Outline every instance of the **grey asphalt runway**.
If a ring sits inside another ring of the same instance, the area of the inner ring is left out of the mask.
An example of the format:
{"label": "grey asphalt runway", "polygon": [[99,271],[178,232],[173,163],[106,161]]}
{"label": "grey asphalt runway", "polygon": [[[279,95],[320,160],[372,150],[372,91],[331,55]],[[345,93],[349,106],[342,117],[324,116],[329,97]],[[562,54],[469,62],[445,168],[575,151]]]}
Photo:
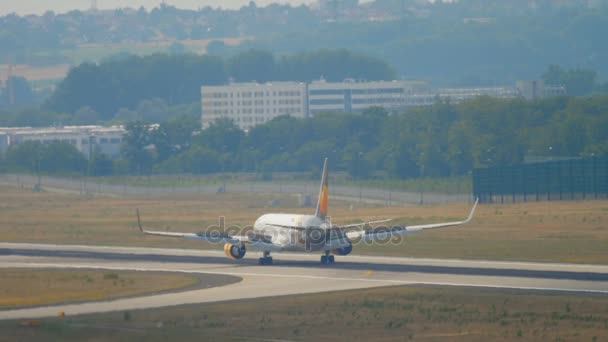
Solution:
{"label": "grey asphalt runway", "polygon": [[0,311],[0,319],[37,318],[55,316],[61,311],[67,315],[141,309],[186,304],[335,291],[385,286],[421,284],[443,286],[464,286],[581,293],[590,293],[608,295],[608,265],[587,265],[431,259],[353,256],[336,257],[336,264],[329,266],[320,266],[318,254],[273,254],[275,266],[257,266],[257,253],[248,253],[244,260],[234,261],[227,259],[221,250],[187,250],[147,248],[0,243],[0,267],[63,268],[182,272],[186,273],[231,275],[242,278],[241,282],[219,287],[153,295],[109,301]]}

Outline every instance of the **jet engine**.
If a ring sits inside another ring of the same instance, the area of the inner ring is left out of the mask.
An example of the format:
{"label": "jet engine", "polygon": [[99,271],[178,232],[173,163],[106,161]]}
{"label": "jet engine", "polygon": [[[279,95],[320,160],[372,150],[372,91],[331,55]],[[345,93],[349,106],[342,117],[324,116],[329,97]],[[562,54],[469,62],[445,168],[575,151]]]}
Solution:
{"label": "jet engine", "polygon": [[236,245],[228,243],[229,244],[225,244],[224,249],[225,253],[227,257],[234,260],[241,259],[245,256],[246,252],[246,248],[245,245]]}
{"label": "jet engine", "polygon": [[353,245],[349,245],[341,248],[335,249],[332,252],[337,255],[343,256],[347,255],[351,253],[353,249]]}

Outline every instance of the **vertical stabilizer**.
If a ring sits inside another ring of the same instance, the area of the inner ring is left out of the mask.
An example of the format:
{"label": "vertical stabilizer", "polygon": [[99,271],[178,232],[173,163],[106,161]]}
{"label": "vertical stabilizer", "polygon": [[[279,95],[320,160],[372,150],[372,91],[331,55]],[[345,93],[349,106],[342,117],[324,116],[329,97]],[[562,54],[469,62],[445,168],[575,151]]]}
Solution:
{"label": "vertical stabilizer", "polygon": [[315,215],[321,219],[325,219],[327,215],[328,211],[328,158],[325,158],[323,168],[322,177],[319,195]]}

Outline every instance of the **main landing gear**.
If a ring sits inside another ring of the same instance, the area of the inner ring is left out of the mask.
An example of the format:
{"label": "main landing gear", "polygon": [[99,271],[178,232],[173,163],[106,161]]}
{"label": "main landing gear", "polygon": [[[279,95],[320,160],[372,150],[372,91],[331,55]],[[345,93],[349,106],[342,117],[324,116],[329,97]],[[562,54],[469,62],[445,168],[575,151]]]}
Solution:
{"label": "main landing gear", "polygon": [[326,254],[321,256],[321,264],[326,265],[333,264],[335,263],[335,259],[334,255],[330,255],[330,253],[331,252],[327,251],[324,253]]}
{"label": "main landing gear", "polygon": [[270,252],[266,252],[265,250],[264,254],[264,257],[260,258],[259,259],[259,265],[271,265],[273,264],[273,260],[271,256],[270,257]]}

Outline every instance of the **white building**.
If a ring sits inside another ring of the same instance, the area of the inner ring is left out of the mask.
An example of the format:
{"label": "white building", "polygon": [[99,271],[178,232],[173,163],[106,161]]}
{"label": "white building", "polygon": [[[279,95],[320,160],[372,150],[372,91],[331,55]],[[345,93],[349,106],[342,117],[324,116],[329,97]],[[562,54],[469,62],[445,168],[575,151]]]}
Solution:
{"label": "white building", "polygon": [[296,117],[306,117],[324,111],[359,112],[372,106],[381,106],[387,108],[403,107],[408,96],[427,89],[427,84],[423,82],[391,81],[365,82],[348,81],[333,83],[322,81],[315,81],[310,84],[295,82],[277,82],[261,84],[257,83],[237,83],[221,86],[201,86],[202,127],[206,128],[217,119],[224,118],[230,119],[243,130],[247,130],[255,125],[269,121],[275,117],[287,114]]}
{"label": "white building", "polygon": [[419,92],[425,91],[428,86],[423,82],[393,81],[357,82],[348,80],[344,82],[331,83],[323,81],[313,81],[309,86],[308,91],[309,115],[314,115],[320,112],[332,111],[347,112],[360,112],[372,106],[378,106],[386,108],[394,108],[403,107],[408,97]]}
{"label": "white building", "polygon": [[237,83],[221,86],[201,86],[202,125],[205,129],[214,121],[221,118],[228,118],[233,120],[241,129],[246,130],[258,124],[266,122],[278,116],[289,115],[296,117],[305,117],[307,113],[307,87],[306,83],[290,82],[276,82],[263,84],[255,83]]}
{"label": "white building", "polygon": [[121,144],[126,131],[123,126],[113,126],[109,127],[95,126],[65,126],[63,127],[33,128],[32,127],[0,128],[0,152],[4,153],[10,146],[19,144],[28,141],[37,141],[41,143],[46,144],[57,141],[71,144],[88,158],[91,152],[99,152],[104,154],[111,158],[118,158],[120,155]]}
{"label": "white building", "polygon": [[531,99],[538,99],[544,97],[544,93],[545,89],[544,82],[541,80],[533,80],[531,81],[517,81],[516,87],[520,95],[526,99],[530,100]]}
{"label": "white building", "polygon": [[562,87],[546,87],[541,83],[519,81],[515,87],[494,87],[446,88],[432,89],[428,83],[419,81],[384,81],[362,82],[351,80],[340,82],[328,82],[321,80],[309,84],[294,82],[280,82],[260,84],[256,83],[237,83],[221,86],[205,86],[201,87],[202,101],[202,125],[204,129],[219,118],[229,118],[244,131],[258,124],[266,122],[277,116],[288,114],[295,117],[304,117],[313,116],[321,112],[360,112],[370,107],[377,106],[390,109],[432,105],[439,100],[457,103],[483,96],[489,96],[497,98],[514,98],[519,96],[531,98],[564,94],[566,90]]}
{"label": "white building", "polygon": [[546,97],[566,95],[566,91],[565,87],[561,86],[546,86],[542,80],[528,80],[524,81],[519,81],[515,84],[519,95],[524,98],[530,100],[534,99],[538,99]]}

